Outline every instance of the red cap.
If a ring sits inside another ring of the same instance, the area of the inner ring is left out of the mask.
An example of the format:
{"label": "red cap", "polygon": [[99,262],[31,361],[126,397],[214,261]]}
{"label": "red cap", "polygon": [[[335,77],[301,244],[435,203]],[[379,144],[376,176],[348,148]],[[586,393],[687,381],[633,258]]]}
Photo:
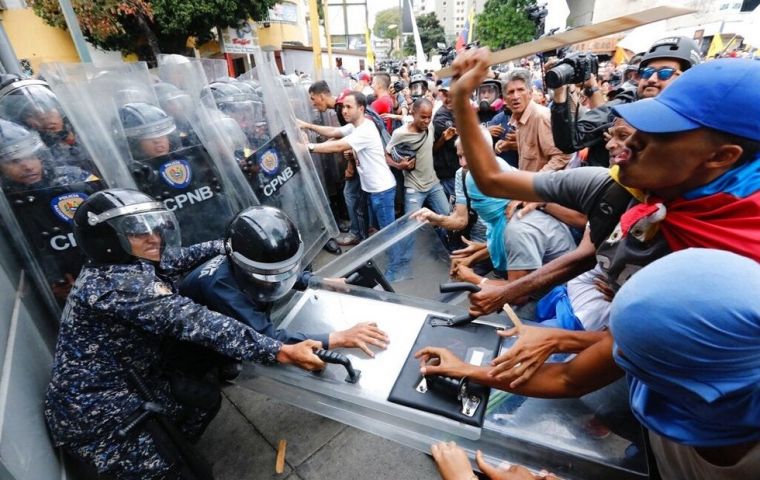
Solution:
{"label": "red cap", "polygon": [[342,104],[345,98],[348,94],[352,92],[352,90],[348,88],[345,88],[336,99],[336,104]]}
{"label": "red cap", "polygon": [[361,80],[369,82],[371,81],[371,76],[368,72],[364,71],[363,71],[358,74],[358,80]]}

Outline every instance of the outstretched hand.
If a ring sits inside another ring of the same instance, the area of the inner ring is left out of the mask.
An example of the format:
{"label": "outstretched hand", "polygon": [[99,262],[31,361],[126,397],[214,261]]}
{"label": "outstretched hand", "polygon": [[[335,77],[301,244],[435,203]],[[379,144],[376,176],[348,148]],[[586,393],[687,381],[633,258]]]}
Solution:
{"label": "outstretched hand", "polygon": [[501,381],[509,382],[509,388],[515,388],[529,380],[534,373],[543,365],[550,355],[557,351],[557,343],[553,335],[557,329],[529,326],[524,325],[516,316],[512,320],[514,324],[513,328],[497,333],[503,337],[518,336],[518,341],[504,353],[493,359],[491,363],[493,367],[487,374]]}
{"label": "outstretched hand", "polygon": [[469,365],[463,361],[447,349],[438,347],[425,347],[415,353],[415,358],[419,359],[421,368],[420,371],[423,376],[430,375],[441,375],[456,378],[467,376],[467,370]]}
{"label": "outstretched hand", "polygon": [[378,327],[376,323],[372,322],[361,322],[346,330],[334,332],[330,334],[330,348],[359,348],[370,357],[374,357],[375,353],[368,347],[375,346],[381,349],[385,349],[389,342],[389,338],[385,332]]}
{"label": "outstretched hand", "polygon": [[322,369],[326,366],[321,359],[315,355],[315,351],[322,348],[321,342],[309,339],[296,344],[282,346],[276,357],[277,361],[284,364],[294,364],[303,369],[313,371],[317,371]]}

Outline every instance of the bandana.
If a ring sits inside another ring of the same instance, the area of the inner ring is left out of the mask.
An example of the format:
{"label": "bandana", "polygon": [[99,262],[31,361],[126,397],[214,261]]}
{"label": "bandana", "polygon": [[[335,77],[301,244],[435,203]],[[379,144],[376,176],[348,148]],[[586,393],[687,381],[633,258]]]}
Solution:
{"label": "bandana", "polygon": [[712,248],[729,251],[760,261],[760,156],[752,161],[733,169],[706,185],[690,191],[678,199],[666,203],[650,194],[642,203],[628,210],[621,218],[621,228],[623,235],[631,235],[641,241],[649,241],[660,229],[671,250],[676,251],[691,247]]}

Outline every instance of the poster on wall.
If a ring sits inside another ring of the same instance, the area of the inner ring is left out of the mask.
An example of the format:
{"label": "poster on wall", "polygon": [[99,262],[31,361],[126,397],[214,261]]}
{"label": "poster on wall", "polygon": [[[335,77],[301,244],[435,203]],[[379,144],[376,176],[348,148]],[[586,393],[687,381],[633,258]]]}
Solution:
{"label": "poster on wall", "polygon": [[230,27],[222,30],[222,43],[224,53],[237,54],[253,54],[257,45],[257,39],[253,27],[250,22],[246,21],[235,27]]}

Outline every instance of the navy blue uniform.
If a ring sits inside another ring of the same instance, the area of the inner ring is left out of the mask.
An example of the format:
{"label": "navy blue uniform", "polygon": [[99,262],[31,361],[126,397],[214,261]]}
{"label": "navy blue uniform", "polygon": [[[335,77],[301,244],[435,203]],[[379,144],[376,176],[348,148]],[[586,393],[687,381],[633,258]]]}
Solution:
{"label": "navy blue uniform", "polygon": [[159,265],[141,259],[129,264],[85,266],[71,292],[62,316],[51,381],[46,395],[45,414],[55,445],[62,446],[96,466],[100,472],[117,474],[118,478],[137,479],[162,478],[176,469],[160,455],[150,434],[140,430],[124,441],[114,435],[135,412],[139,412],[144,401],[128,380],[127,371],[131,370],[141,377],[173,422],[190,438],[197,437],[207,422],[202,411],[177,403],[162,370],[162,339],[168,337],[196,343],[233,358],[268,363],[274,363],[282,343],[257,332],[235,320],[207,309],[176,293],[173,278],[224,251],[222,241],[213,241],[178,250],[174,255],[166,254]]}
{"label": "navy blue uniform", "polygon": [[[298,332],[292,332],[282,329],[276,329],[269,318],[268,310],[269,304],[260,304],[252,300],[239,288],[231,270],[227,256],[221,255],[200,266],[187,275],[179,285],[179,293],[210,309],[236,319],[248,325],[258,332],[287,344],[295,344],[307,339],[312,339],[322,342],[323,348],[328,348],[329,334],[308,335]],[[305,288],[311,275],[309,272],[304,272],[294,288],[300,289]]]}

